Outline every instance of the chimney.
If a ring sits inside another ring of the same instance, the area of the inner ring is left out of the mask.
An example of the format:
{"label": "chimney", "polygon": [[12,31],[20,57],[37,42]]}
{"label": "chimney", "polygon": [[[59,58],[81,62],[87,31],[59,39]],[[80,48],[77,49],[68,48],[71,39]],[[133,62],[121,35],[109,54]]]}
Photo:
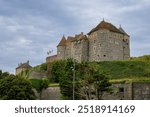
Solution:
{"label": "chimney", "polygon": [[28,66],[29,64],[29,59],[27,62]]}

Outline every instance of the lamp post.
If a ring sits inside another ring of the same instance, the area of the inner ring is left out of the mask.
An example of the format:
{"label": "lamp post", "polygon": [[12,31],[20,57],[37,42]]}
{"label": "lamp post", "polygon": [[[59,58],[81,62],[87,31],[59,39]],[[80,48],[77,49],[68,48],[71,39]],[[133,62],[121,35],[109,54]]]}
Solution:
{"label": "lamp post", "polygon": [[73,101],[75,98],[75,59],[73,59]]}

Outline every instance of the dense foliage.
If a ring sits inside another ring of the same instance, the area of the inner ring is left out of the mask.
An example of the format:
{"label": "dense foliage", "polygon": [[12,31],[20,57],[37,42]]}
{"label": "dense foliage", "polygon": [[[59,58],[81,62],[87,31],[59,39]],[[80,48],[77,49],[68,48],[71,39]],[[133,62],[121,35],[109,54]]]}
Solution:
{"label": "dense foliage", "polygon": [[[31,83],[26,79],[13,75],[8,75],[4,77],[0,80],[0,99],[9,100],[27,100],[36,99],[34,92],[33,92]],[[3,72],[2,74],[4,75]]]}
{"label": "dense foliage", "polygon": [[[51,72],[52,76],[51,80],[54,82],[58,83],[59,81],[59,84],[62,96],[62,99],[69,99],[67,100],[73,99],[73,81],[72,83],[73,79],[73,72],[74,68],[72,59],[68,59],[68,60],[61,61],[57,61],[52,64],[52,70]],[[75,81],[75,85],[76,83],[75,92],[75,99],[79,99],[79,96],[77,92],[78,92],[78,84],[79,84],[76,78]]]}
{"label": "dense foliage", "polygon": [[39,93],[39,97],[41,100],[42,92],[43,90],[47,88],[49,84],[49,80],[45,78],[41,78],[43,79],[30,79],[30,80],[32,84],[33,88],[37,89],[35,90]]}
{"label": "dense foliage", "polygon": [[[73,99],[73,75],[75,72],[75,99],[90,99],[91,95],[91,94],[93,91],[94,90],[95,94],[97,94],[97,99],[100,99],[102,92],[107,91],[109,90],[107,90],[110,85],[108,77],[104,74],[99,71],[101,70],[97,70],[97,67],[93,65],[91,66],[88,62],[78,63],[77,62],[72,60],[73,59],[69,59],[67,60],[54,62],[52,65],[52,80],[56,82],[59,82],[60,87],[63,100],[64,99]],[[90,88],[90,87],[94,87],[94,89],[91,89]]]}
{"label": "dense foliage", "polygon": [[41,64],[36,66],[32,68],[32,70],[39,71],[47,71],[47,63],[43,63]]}

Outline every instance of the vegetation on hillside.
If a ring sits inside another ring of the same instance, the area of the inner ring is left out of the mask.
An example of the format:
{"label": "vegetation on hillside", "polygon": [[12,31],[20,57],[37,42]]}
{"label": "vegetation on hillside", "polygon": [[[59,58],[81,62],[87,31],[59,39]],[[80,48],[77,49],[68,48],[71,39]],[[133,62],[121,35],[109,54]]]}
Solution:
{"label": "vegetation on hillside", "polygon": [[36,90],[39,94],[39,99],[41,99],[42,95],[42,91],[47,88],[49,84],[49,80],[47,78],[44,78],[40,79],[30,79],[31,83],[32,83],[32,87],[36,89]]}
{"label": "vegetation on hillside", "polygon": [[[135,58],[131,58],[131,60],[123,61],[113,61],[93,62],[89,62],[75,63],[76,65],[76,79],[75,83],[76,85],[75,89],[76,95],[76,99],[78,99],[82,97],[82,99],[88,99],[92,98],[88,94],[92,94],[92,90],[90,90],[93,86],[91,85],[94,85],[96,90],[98,90],[102,92],[103,88],[106,89],[111,85],[108,83],[127,82],[150,82],[150,56],[142,56],[144,57]],[[61,84],[60,85],[61,93],[63,97],[63,99],[72,99],[72,89],[73,83],[72,85],[73,75],[73,71],[74,67],[73,65],[73,61],[69,60],[70,61],[63,60],[65,61],[58,61],[51,64],[51,76],[52,74],[51,81]],[[105,84],[105,86],[101,87],[100,83]],[[99,94],[96,96],[100,96],[100,93],[96,92],[95,94]],[[103,73],[107,73],[106,78]],[[98,79],[97,80],[95,76],[96,74]],[[94,84],[98,82],[97,86]],[[109,76],[112,79],[108,79]],[[97,97],[98,100],[101,97]],[[105,81],[100,81],[103,79]],[[84,97],[83,94],[82,94],[84,91]],[[81,94],[81,90],[82,88],[82,92]],[[110,90],[106,90],[104,91],[108,91]],[[84,88],[87,87],[87,89]]]}
{"label": "vegetation on hillside", "polygon": [[32,86],[30,82],[26,79],[20,76],[10,75],[8,72],[7,75],[5,71],[4,74],[0,69],[0,93],[1,91],[0,95],[0,99],[7,100],[27,100],[36,99],[36,97],[32,89]]}
{"label": "vegetation on hillside", "polygon": [[[52,65],[52,72],[51,70],[52,77],[52,81],[57,82],[59,82],[60,90],[61,88],[62,99],[73,99],[73,87],[73,83],[75,83],[75,97],[74,99],[90,99],[94,98],[92,97],[93,93],[95,94],[97,99],[101,99],[102,95],[104,91],[109,91],[109,86],[111,85],[109,81],[109,77],[105,74],[100,71],[96,66],[92,65],[91,65],[87,62],[79,63],[75,62],[71,59],[69,59],[67,60],[54,62]],[[75,82],[73,82],[73,78],[75,78]],[[74,75],[75,72],[75,77]]]}

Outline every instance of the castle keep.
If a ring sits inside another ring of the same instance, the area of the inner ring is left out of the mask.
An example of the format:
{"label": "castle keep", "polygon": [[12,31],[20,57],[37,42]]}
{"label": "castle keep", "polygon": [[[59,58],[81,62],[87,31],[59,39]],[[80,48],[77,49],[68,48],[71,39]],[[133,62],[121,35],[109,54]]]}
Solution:
{"label": "castle keep", "polygon": [[78,62],[85,61],[103,61],[122,60],[126,60],[130,58],[129,38],[129,35],[125,32],[121,26],[118,28],[113,25],[113,24],[106,22],[103,20],[94,28],[86,35],[83,34],[83,32],[80,32],[82,33],[74,36],[75,37],[69,36],[66,38],[64,35],[57,46],[57,55],[47,57],[46,60],[46,62],[51,62],[55,60],[61,60],[65,59],[70,58],[76,59]]}

